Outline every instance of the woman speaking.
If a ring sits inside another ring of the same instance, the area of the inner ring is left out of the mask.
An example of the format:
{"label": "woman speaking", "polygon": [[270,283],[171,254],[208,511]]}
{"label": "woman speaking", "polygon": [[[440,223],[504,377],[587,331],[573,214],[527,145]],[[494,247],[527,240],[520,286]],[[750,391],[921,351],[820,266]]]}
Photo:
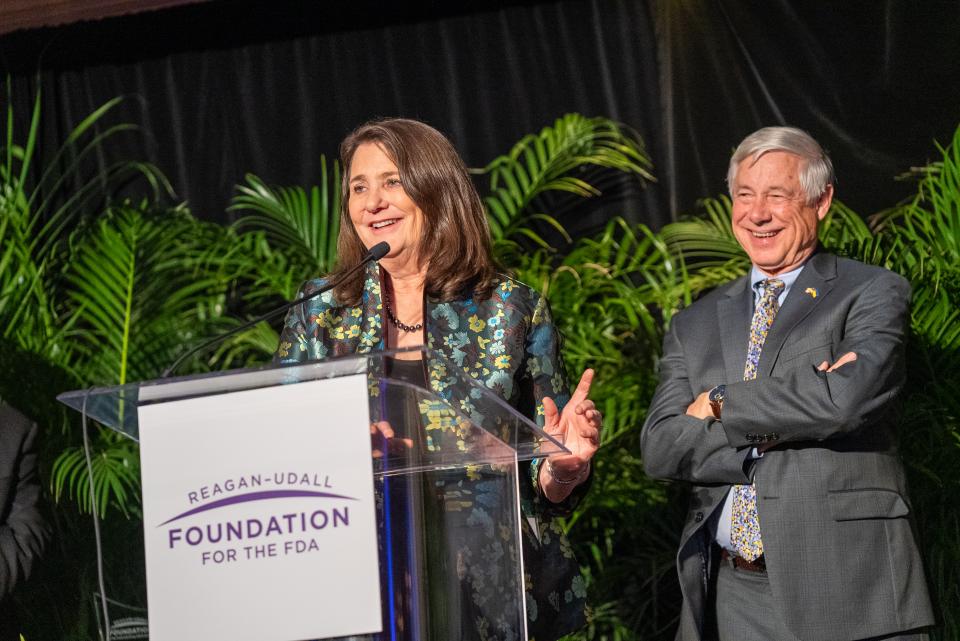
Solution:
{"label": "woman speaking", "polygon": [[[327,278],[308,282],[300,293],[306,297],[327,283],[345,279],[332,290],[292,309],[286,320],[277,353],[284,364],[378,350],[425,346],[443,358],[423,362],[419,351],[397,354],[390,376],[416,383],[444,396],[453,381],[448,369],[455,364],[566,445],[571,453],[521,465],[521,524],[529,636],[539,641],[553,640],[584,625],[585,586],[575,559],[555,518],[569,512],[585,491],[590,477],[590,461],[598,446],[601,415],[587,397],[594,372],[585,370],[573,395],[569,394],[557,335],[546,300],[530,288],[496,271],[485,212],[462,160],[444,136],[424,123],[399,118],[364,123],[343,141],[340,149],[343,169],[341,226],[338,241],[338,269]],[[495,616],[468,617],[463,638],[507,640],[520,634]],[[385,240],[390,252],[351,277],[346,272],[363,259],[369,248]],[[480,604],[486,599],[484,582],[467,574],[460,589],[473,594],[466,599]]]}

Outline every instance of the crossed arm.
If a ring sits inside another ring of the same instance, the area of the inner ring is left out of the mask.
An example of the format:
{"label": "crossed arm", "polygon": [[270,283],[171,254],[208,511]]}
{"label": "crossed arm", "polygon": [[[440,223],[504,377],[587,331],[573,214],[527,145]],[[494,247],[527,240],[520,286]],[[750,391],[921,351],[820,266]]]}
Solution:
{"label": "crossed arm", "polygon": [[748,381],[714,381],[727,387],[720,421],[714,418],[706,397],[707,389],[694,391],[683,347],[674,326],[665,338],[660,382],[641,436],[645,468],[653,477],[704,483],[749,483],[745,463],[754,443],[747,435],[775,431],[780,438],[765,448],[792,442],[819,441],[842,437],[860,428],[873,417],[886,412],[903,384],[903,355],[908,312],[909,286],[904,279],[885,271],[866,283],[847,311],[842,339],[833,349],[842,356],[833,362],[792,366],[769,377]]}
{"label": "crossed arm", "polygon": [[[691,404],[687,407],[686,414],[699,419],[704,419],[712,417],[721,420],[723,415],[717,416],[711,403],[709,397],[710,390],[706,390],[698,395]],[[857,354],[851,351],[844,354],[832,363],[825,360],[818,365],[817,370],[818,372],[832,373],[844,365],[857,359]],[[759,451],[764,452],[778,444],[772,442],[759,445],[758,447]]]}

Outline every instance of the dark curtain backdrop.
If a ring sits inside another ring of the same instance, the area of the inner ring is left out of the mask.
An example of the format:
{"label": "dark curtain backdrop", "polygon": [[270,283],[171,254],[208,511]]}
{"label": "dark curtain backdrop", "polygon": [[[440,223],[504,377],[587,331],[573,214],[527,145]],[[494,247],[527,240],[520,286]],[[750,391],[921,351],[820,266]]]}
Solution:
{"label": "dark curtain backdrop", "polygon": [[672,137],[665,146],[673,156],[659,160],[671,211],[687,210],[696,197],[722,190],[726,163],[736,143],[761,125],[791,124],[807,130],[827,148],[833,158],[838,177],[838,197],[863,215],[891,206],[914,190],[912,185],[894,182],[894,177],[937,156],[933,140],[948,142],[960,121],[960,2],[893,0],[798,1],[781,0],[665,0],[658,5],[664,68],[665,132]]}
{"label": "dark curtain backdrop", "polygon": [[48,145],[109,97],[126,95],[118,117],[141,125],[142,131],[115,144],[109,153],[154,162],[169,176],[177,193],[199,217],[223,221],[233,189],[249,171],[275,184],[314,184],[321,154],[336,156],[338,142],[350,129],[371,117],[397,115],[423,119],[449,135],[470,166],[482,166],[522,137],[570,111],[613,117],[636,129],[647,143],[660,182],[644,191],[616,186],[603,207],[568,217],[573,232],[586,232],[614,213],[657,227],[695,209],[696,199],[723,191],[726,162],[737,141],[760,125],[788,123],[808,129],[830,149],[837,164],[840,198],[865,215],[892,204],[912,190],[892,177],[930,157],[934,139],[947,140],[960,119],[960,28],[960,2],[789,2],[785,0],[572,0],[561,2],[398,3],[385,8],[378,2],[323,3],[277,1],[215,1],[157,12],[0,37],[0,63],[13,76],[14,100],[24,119],[38,71],[44,94],[44,139]]}

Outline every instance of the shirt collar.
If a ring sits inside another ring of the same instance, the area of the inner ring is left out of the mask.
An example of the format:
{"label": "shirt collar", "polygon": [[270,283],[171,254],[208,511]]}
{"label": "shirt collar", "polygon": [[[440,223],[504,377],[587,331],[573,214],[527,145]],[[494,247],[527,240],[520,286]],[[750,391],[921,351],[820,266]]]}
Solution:
{"label": "shirt collar", "polygon": [[807,262],[804,262],[800,267],[785,273],[780,274],[774,277],[768,276],[761,271],[756,265],[753,264],[750,275],[750,281],[755,296],[758,295],[758,285],[762,282],[771,278],[776,278],[784,282],[784,289],[780,296],[780,301],[784,300],[794,282],[796,281]]}

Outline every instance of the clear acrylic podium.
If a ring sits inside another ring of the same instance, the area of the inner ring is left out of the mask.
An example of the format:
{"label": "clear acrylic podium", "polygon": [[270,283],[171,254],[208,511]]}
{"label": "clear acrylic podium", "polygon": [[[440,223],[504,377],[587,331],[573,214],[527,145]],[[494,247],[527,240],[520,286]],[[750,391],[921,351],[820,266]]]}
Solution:
{"label": "clear acrylic podium", "polygon": [[[298,364],[167,379],[65,393],[57,399],[98,422],[133,439],[140,440],[140,409],[183,400],[211,398],[277,388],[329,379],[365,375],[369,418],[362,424],[343,427],[369,433],[375,503],[380,602],[368,604],[381,612],[382,633],[322,638],[347,638],[374,641],[476,639],[478,626],[492,625],[514,631],[513,639],[526,640],[519,483],[532,483],[521,462],[567,450],[558,442],[484,386],[447,361],[443,362],[447,378],[443,396],[391,375],[396,356],[436,362],[444,357],[425,349],[382,352]],[[281,611],[243,612],[253,618],[285,616]],[[310,616],[325,617],[324,602],[316,602]],[[270,443],[272,426],[263,425],[263,443]],[[297,641],[267,634],[261,641]],[[343,399],[327,398],[321,401],[334,408]],[[383,421],[393,429],[392,439],[384,436]]]}

